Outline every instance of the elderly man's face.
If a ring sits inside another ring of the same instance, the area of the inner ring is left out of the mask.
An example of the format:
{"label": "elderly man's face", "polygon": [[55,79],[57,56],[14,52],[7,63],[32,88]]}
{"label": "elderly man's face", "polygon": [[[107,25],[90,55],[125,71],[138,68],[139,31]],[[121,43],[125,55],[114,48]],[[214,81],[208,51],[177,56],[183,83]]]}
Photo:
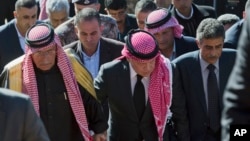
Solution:
{"label": "elderly man's face", "polygon": [[221,55],[224,42],[224,38],[222,37],[218,37],[220,38],[204,39],[200,40],[202,41],[196,41],[198,46],[200,50],[201,56],[206,62],[210,64],[214,64],[219,58]]}
{"label": "elderly man's face", "polygon": [[140,76],[146,77],[150,76],[150,75],[153,71],[155,68],[155,60],[157,59],[153,59],[149,61],[145,62],[139,62],[133,59],[129,59],[128,57],[128,61],[132,64],[131,65],[137,74],[142,75]]}
{"label": "elderly man's face", "polygon": [[26,32],[37,20],[37,6],[33,6],[35,7],[29,8],[22,7],[18,9],[15,12],[14,10],[14,15],[16,19],[16,25],[20,33],[23,37],[25,36]]}
{"label": "elderly man's face", "polygon": [[55,28],[67,20],[68,20],[68,14],[66,10],[61,10],[63,11],[50,12],[48,15],[48,16],[50,20],[50,22],[53,28]]}
{"label": "elderly man's face", "polygon": [[53,47],[45,49],[41,51],[38,51],[32,54],[32,59],[37,68],[43,71],[45,71],[49,70],[55,65],[56,59],[56,46],[53,46]]}

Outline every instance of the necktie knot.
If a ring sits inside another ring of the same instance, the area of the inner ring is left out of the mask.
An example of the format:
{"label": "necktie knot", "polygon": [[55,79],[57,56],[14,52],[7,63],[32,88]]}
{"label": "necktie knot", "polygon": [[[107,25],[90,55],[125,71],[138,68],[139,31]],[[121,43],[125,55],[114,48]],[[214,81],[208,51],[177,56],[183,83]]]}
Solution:
{"label": "necktie knot", "polygon": [[207,67],[208,70],[210,71],[214,71],[215,70],[215,66],[213,64],[209,64]]}
{"label": "necktie knot", "polygon": [[143,77],[141,75],[137,74],[137,81],[141,81],[141,80]]}

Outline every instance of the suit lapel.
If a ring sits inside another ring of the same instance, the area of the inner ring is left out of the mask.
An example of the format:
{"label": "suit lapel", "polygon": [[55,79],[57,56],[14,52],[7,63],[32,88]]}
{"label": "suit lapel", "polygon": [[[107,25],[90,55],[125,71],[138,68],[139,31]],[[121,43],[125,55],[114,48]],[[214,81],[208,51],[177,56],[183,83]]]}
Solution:
{"label": "suit lapel", "polygon": [[10,32],[8,33],[12,34],[9,36],[12,38],[7,38],[12,45],[12,50],[16,50],[12,53],[16,53],[19,57],[20,56],[24,54],[24,51],[22,50],[18,35],[18,32],[15,27],[15,23],[13,19],[12,22],[10,25]]}
{"label": "suit lapel", "polygon": [[220,98],[219,100],[221,108],[223,107],[222,100],[223,95],[225,87],[226,86],[229,75],[231,69],[227,67],[227,63],[231,63],[232,62],[221,61],[223,58],[223,54],[220,58],[219,63],[219,87],[220,91],[219,95],[220,93],[219,98]]}
{"label": "suit lapel", "polygon": [[195,92],[198,96],[200,102],[205,112],[207,112],[207,108],[206,104],[205,95],[203,83],[203,80],[201,70],[199,55],[199,51],[198,50],[195,54],[194,58],[197,59],[191,64],[194,66],[190,66],[191,70],[191,72],[190,73],[194,76],[190,76],[194,78],[193,80],[194,80],[193,84],[199,84],[196,86],[194,86],[196,90]]}
{"label": "suit lapel", "polygon": [[99,63],[100,61],[99,65],[99,69],[101,65],[105,63],[110,61],[111,59],[110,60],[109,49],[110,49],[108,45],[106,45],[106,43],[101,37],[100,42],[100,56],[99,60],[100,58]]}
{"label": "suit lapel", "polygon": [[128,107],[126,108],[131,109],[131,112],[129,118],[130,116],[131,120],[135,120],[135,116],[137,121],[138,120],[136,110],[134,106],[133,98],[131,88],[131,83],[130,74],[129,63],[127,61],[123,61],[124,63],[122,65],[122,72],[121,70],[118,77],[117,75],[117,84],[119,84],[119,90],[125,90],[122,92],[121,101],[124,106],[122,107]]}

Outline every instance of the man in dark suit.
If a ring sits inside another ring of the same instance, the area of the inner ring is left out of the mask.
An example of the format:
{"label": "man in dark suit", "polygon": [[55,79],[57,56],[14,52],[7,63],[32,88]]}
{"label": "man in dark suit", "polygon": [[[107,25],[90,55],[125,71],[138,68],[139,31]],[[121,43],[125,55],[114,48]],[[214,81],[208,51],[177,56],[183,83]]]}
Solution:
{"label": "man in dark suit", "polygon": [[183,112],[182,116],[187,116],[189,120],[189,125],[190,141],[220,141],[220,118],[222,106],[222,98],[223,92],[235,60],[236,51],[231,49],[223,49],[223,43],[225,34],[223,25],[218,20],[211,18],[207,18],[202,21],[198,27],[197,32],[196,39],[199,50],[188,53],[183,55],[179,57],[173,61],[175,67],[174,68],[175,75],[174,81],[173,94],[184,99],[183,108],[187,109],[187,114]]}
{"label": "man in dark suit", "polygon": [[239,38],[243,25],[244,22],[246,18],[246,12],[245,12],[248,6],[249,8],[250,6],[250,0],[247,0],[246,4],[245,5],[245,10],[244,9],[242,16],[243,14],[243,19],[242,19],[236,23],[226,31],[224,45],[225,43],[224,47],[227,48],[237,49],[237,45],[238,45]]}
{"label": "man in dark suit", "polygon": [[[79,40],[72,43],[68,45],[64,46],[65,49],[70,48],[72,49],[76,57],[82,65],[84,65],[91,74],[94,79],[97,76],[100,66],[105,63],[111,61],[116,58],[120,56],[121,56],[121,51],[124,45],[123,43],[115,40],[102,37],[101,36],[102,31],[103,27],[101,24],[100,20],[100,16],[98,12],[94,9],[92,8],[84,8],[84,9],[78,12],[75,17],[76,35],[78,36]],[[108,115],[108,108],[107,101],[103,103],[105,114]]]}
{"label": "man in dark suit", "polygon": [[196,30],[199,24],[203,19],[208,18],[216,18],[216,12],[214,8],[210,6],[203,6],[192,3],[193,0],[173,0],[172,3],[173,3],[173,7],[171,10],[172,15],[173,15],[184,28],[183,34],[189,36],[195,37],[196,35]]}
{"label": "man in dark suit", "polygon": [[[105,9],[106,11],[108,15],[109,15],[115,19],[118,26],[119,31],[117,40],[124,42],[124,39],[129,31],[132,29],[137,29],[138,27],[136,20],[136,18],[134,14],[128,14],[127,11],[128,9],[127,0],[106,0],[104,1]],[[133,9],[134,11],[134,8]]]}
{"label": "man in dark suit", "polygon": [[249,76],[250,68],[249,63],[250,65],[250,46],[250,40],[249,36],[250,32],[250,10],[249,8],[245,11],[247,11],[247,17],[245,22],[243,25],[242,33],[241,34],[239,40],[237,55],[236,62],[227,84],[224,95],[223,100],[224,107],[222,115],[222,138],[220,138],[224,141],[228,141],[230,136],[230,126],[233,125],[250,125],[250,102],[249,104],[250,97],[249,92],[250,94],[250,85],[249,80],[250,80]]}
{"label": "man in dark suit", "polygon": [[183,54],[187,52],[193,51],[198,49],[197,44],[196,46],[195,38],[187,36],[183,36],[182,34],[183,28],[173,16],[169,13],[167,9],[162,8],[154,11],[150,13],[146,19],[146,21],[145,30],[149,32],[154,35],[159,45],[160,50],[163,55],[171,60],[172,60]]}
{"label": "man in dark suit", "polygon": [[4,65],[5,65],[12,60],[24,54],[25,48],[25,40],[24,40],[26,32],[30,26],[31,26],[36,22],[37,18],[37,5],[35,0],[17,0],[14,13],[15,19],[4,25],[0,26],[0,73],[3,69]]}
{"label": "man in dark suit", "polygon": [[171,88],[172,82],[172,77],[170,61],[161,55],[154,37],[148,32],[141,30],[133,30],[128,33],[128,37],[126,39],[126,44],[122,51],[122,57],[111,62],[102,65],[98,75],[95,80],[94,84],[97,94],[98,99],[101,101],[108,99],[110,108],[110,129],[109,140],[112,141],[169,141],[169,136],[167,120],[171,115],[171,112],[169,108],[171,104],[172,94]]}
{"label": "man in dark suit", "polygon": [[43,124],[40,119],[37,115],[31,102],[28,96],[22,94],[11,90],[0,88],[0,140],[3,141],[49,141],[49,139],[46,131]]}

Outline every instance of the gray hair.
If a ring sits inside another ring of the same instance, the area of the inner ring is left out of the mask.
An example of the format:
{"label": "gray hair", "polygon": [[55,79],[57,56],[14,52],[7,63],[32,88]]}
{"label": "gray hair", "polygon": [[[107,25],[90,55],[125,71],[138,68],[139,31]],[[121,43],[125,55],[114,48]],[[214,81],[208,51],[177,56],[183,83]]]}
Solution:
{"label": "gray hair", "polygon": [[155,10],[156,8],[157,10],[157,5],[151,0],[141,0],[137,2],[135,8],[135,14],[139,13],[140,12],[150,12]]}
{"label": "gray hair", "polygon": [[233,24],[239,21],[240,21],[240,19],[237,15],[233,14],[225,13],[227,14],[223,14],[216,19],[219,21],[224,25],[229,24]]}
{"label": "gray hair", "polygon": [[203,20],[202,20],[197,29],[196,34],[196,38],[199,42],[200,41],[203,39],[211,39],[221,37],[225,38],[225,32],[224,27],[222,23],[216,19],[212,18],[207,18]]}
{"label": "gray hair", "polygon": [[69,11],[70,9],[68,0],[47,0],[46,5],[46,12],[48,15],[52,12],[58,12],[66,10],[68,17],[69,15]]}
{"label": "gray hair", "polygon": [[17,0],[15,4],[15,10],[20,9],[18,8],[24,7],[29,9],[35,6],[37,6],[37,4],[36,0]]}
{"label": "gray hair", "polygon": [[101,22],[99,12],[92,8],[89,8],[87,7],[79,11],[76,15],[74,19],[74,25],[76,26],[81,22],[86,21],[90,21],[94,19],[96,19],[98,22],[100,26],[101,24]]}

